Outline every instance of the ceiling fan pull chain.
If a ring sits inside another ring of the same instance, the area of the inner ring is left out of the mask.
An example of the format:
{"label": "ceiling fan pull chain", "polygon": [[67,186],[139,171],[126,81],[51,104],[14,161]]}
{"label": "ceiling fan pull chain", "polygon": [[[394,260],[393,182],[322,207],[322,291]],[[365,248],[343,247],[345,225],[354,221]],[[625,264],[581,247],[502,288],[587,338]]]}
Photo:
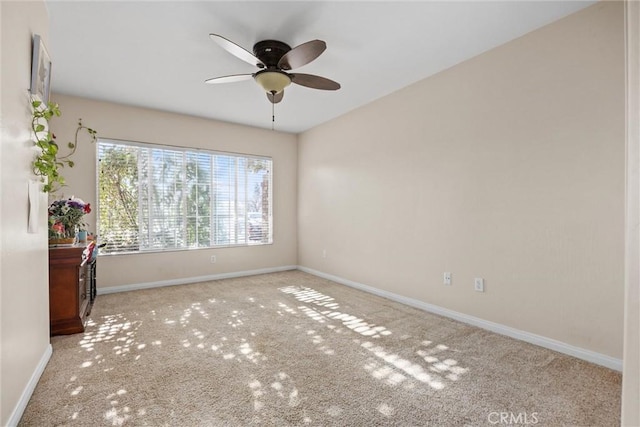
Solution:
{"label": "ceiling fan pull chain", "polygon": [[272,102],[272,130],[274,130],[275,114],[275,104],[276,103]]}

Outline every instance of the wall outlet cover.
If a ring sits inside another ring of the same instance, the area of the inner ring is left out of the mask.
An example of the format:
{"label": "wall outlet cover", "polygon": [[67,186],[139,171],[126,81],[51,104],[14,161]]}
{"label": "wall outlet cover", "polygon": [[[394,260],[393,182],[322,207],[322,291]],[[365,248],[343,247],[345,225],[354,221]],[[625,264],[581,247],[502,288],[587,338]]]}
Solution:
{"label": "wall outlet cover", "polygon": [[445,272],[443,278],[443,283],[446,285],[451,285],[451,273],[449,272]]}

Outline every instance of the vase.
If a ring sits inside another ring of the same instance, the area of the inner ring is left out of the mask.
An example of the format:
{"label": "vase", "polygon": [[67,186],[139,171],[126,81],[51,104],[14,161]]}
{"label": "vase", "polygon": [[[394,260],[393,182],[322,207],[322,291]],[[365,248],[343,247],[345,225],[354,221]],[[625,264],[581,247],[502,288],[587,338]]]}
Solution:
{"label": "vase", "polygon": [[64,238],[53,238],[49,239],[49,245],[71,244],[73,244],[75,240],[75,237],[68,237]]}
{"label": "vase", "polygon": [[76,235],[78,244],[79,243],[86,243],[87,241],[87,231],[83,230],[82,231],[78,231]]}

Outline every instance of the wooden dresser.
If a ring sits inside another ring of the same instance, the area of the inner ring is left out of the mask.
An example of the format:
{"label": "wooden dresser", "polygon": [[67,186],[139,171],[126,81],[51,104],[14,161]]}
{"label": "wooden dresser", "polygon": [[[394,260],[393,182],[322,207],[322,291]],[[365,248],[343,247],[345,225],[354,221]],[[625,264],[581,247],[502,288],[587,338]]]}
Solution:
{"label": "wooden dresser", "polygon": [[83,259],[84,246],[76,246],[72,247],[49,247],[49,297],[50,319],[50,335],[59,335],[83,332],[87,317],[90,313],[96,294],[96,259]]}

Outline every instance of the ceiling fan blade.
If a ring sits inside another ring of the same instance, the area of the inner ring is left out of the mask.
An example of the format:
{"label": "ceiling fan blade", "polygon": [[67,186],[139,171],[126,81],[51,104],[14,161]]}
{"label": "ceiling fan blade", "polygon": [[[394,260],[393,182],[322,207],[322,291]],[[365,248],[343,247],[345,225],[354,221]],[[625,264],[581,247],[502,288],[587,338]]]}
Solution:
{"label": "ceiling fan blade", "polygon": [[314,75],[297,73],[295,74],[290,74],[292,82],[297,84],[303,86],[315,89],[326,90],[337,90],[341,88],[340,84],[332,80],[322,77]]}
{"label": "ceiling fan blade", "polygon": [[300,67],[309,63],[314,60],[323,53],[326,48],[326,43],[321,40],[313,40],[295,47],[282,56],[278,63],[277,67],[285,70],[289,70]]}
{"label": "ceiling fan blade", "polygon": [[255,66],[259,66],[264,67],[265,65],[256,57],[250,52],[238,45],[222,36],[215,34],[210,34],[210,38],[220,45],[224,49],[238,58],[246,62]]}
{"label": "ceiling fan blade", "polygon": [[267,96],[269,100],[272,104],[278,103],[282,101],[284,94],[284,90],[280,92],[275,94],[275,96],[273,93],[267,92]]}
{"label": "ceiling fan blade", "polygon": [[239,74],[237,75],[232,75],[217,77],[205,80],[205,83],[212,84],[227,83],[231,83],[246,80],[253,79],[253,74]]}

